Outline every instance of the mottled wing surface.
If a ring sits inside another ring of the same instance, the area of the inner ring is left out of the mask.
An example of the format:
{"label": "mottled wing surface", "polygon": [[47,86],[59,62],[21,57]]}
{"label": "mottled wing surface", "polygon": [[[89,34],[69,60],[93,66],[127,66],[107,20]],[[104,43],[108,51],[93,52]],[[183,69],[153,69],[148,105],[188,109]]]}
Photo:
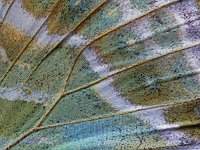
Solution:
{"label": "mottled wing surface", "polygon": [[161,149],[165,150],[200,149],[200,12],[200,0],[194,0],[0,0],[0,149],[29,150],[78,150],[94,150],[112,150]]}

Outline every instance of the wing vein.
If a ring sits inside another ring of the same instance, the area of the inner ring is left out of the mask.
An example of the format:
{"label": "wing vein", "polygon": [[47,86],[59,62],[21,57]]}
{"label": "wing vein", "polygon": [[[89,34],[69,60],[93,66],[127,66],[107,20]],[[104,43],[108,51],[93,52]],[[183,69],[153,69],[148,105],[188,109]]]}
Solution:
{"label": "wing vein", "polygon": [[60,0],[53,6],[52,10],[48,16],[36,32],[31,38],[28,42],[22,49],[17,56],[13,61],[8,68],[5,73],[0,80],[0,86],[8,74],[12,69],[21,56],[28,47],[31,42],[32,42],[35,37],[36,37],[37,33],[39,33],[40,29],[42,28],[46,21],[48,21],[48,20],[50,17],[54,12],[56,10],[60,3],[64,1],[65,0]]}
{"label": "wing vein", "polygon": [[103,0],[100,4],[91,10],[79,23],[62,39],[55,45],[54,46],[49,52],[45,54],[45,55],[37,64],[34,68],[32,72],[27,78],[24,82],[25,83],[29,82],[28,81],[37,69],[47,57],[51,55],[56,49],[58,45],[68,38],[69,38],[71,34],[81,27],[82,24],[97,11],[105,4],[110,0]]}
{"label": "wing vein", "polygon": [[15,0],[13,0],[10,4],[1,22],[1,26],[2,25],[6,17],[12,6]]}
{"label": "wing vein", "polygon": [[[133,110],[128,111],[120,112],[111,113],[107,115],[99,115],[97,116],[84,119],[76,120],[68,122],[57,123],[55,124],[43,126],[37,127],[37,130],[41,130],[49,128],[53,128],[61,126],[75,124],[87,122],[93,121],[101,119],[112,118],[112,117],[121,116],[132,113],[134,113],[142,111],[154,109],[159,108],[167,108],[173,106],[191,103],[198,102],[200,102],[200,97],[193,99],[182,100],[179,102],[175,102],[163,104],[156,105],[144,107],[145,108],[140,108]],[[198,125],[200,122],[199,120]]]}
{"label": "wing vein", "polygon": [[[165,57],[169,55],[171,55],[194,47],[200,46],[200,43],[193,43],[195,44],[186,47],[175,49],[167,53],[157,56],[153,57],[149,59],[144,60],[137,63],[132,64],[128,66],[118,70],[112,73],[105,76],[90,83],[77,88],[64,93],[64,96],[69,95],[73,93],[77,92],[83,89],[85,89],[92,86],[97,84],[115,75],[122,73],[131,69],[142,65],[150,62],[157,59]],[[199,73],[199,70],[198,70],[195,72],[188,73],[188,75]],[[171,78],[178,78],[175,76],[173,77]]]}
{"label": "wing vein", "polygon": [[79,58],[85,49],[92,44],[105,36],[127,25],[144,17],[159,10],[169,6],[179,1],[180,0],[176,0],[174,1],[169,3],[155,9],[151,10],[144,14],[143,14],[140,16],[131,20],[120,25],[110,29],[109,30],[104,32],[100,35],[98,36],[93,40],[89,42],[84,46],[77,51],[79,51],[77,55],[76,55],[71,67],[70,67],[68,76],[67,77],[65,81],[65,91],[67,87],[67,83],[71,76],[76,64],[79,59]]}
{"label": "wing vein", "polygon": [[[74,64],[70,70],[70,72],[67,77],[65,81],[65,82],[64,86],[65,85],[58,95],[57,97],[51,106],[46,112],[40,119],[36,125],[36,127],[42,126],[41,125],[48,116],[54,109],[64,96],[65,97],[68,93],[65,92],[65,91],[67,87],[67,83],[70,77],[70,73],[72,73],[73,69],[75,66],[75,64],[78,59],[78,58],[77,56],[74,62]],[[108,34],[111,32],[115,31],[116,30],[121,27],[125,26],[125,25],[130,23],[138,19],[147,15],[152,12],[155,12],[155,10],[158,10],[164,7],[166,7],[178,1],[174,1],[172,2],[167,4],[151,11],[133,20],[126,22],[126,23],[116,27],[113,29],[108,31],[94,39],[93,41],[88,44],[90,44],[95,41]],[[81,49],[79,54],[77,55],[80,56],[82,52],[88,45],[85,46]],[[105,77],[107,78],[110,76]],[[131,67],[130,65],[129,69]],[[127,67],[126,71],[128,69]],[[96,81],[99,82],[101,81]]]}

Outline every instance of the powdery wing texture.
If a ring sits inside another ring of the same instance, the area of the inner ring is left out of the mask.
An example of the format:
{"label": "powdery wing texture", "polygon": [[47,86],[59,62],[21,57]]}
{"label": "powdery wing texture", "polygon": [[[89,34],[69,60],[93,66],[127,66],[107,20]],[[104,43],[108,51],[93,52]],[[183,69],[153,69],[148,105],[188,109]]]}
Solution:
{"label": "powdery wing texture", "polygon": [[[49,110],[37,132],[31,134],[27,137],[21,139],[12,149],[149,149],[153,148],[158,149],[194,149],[200,145],[199,129],[200,117],[199,107],[200,87],[200,52],[200,21],[199,0],[71,0],[67,1],[61,0],[15,0],[13,1],[0,1],[0,73],[1,77],[0,84],[0,149],[16,140],[16,138],[33,128],[40,118]],[[64,95],[52,110],[52,105],[64,90]]]}

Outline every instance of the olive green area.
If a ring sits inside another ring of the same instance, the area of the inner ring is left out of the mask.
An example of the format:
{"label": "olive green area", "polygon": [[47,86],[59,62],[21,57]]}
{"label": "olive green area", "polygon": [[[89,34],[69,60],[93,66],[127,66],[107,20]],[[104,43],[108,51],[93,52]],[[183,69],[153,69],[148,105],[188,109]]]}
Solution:
{"label": "olive green area", "polygon": [[32,127],[41,116],[44,112],[44,108],[45,109],[42,104],[36,103],[33,101],[28,102],[19,100],[14,101],[10,101],[6,99],[0,99],[0,108],[1,106],[0,115],[1,113],[0,122],[0,136],[9,137],[14,137],[18,136],[26,131]]}
{"label": "olive green area", "polygon": [[157,49],[161,53],[165,52],[168,49],[172,49],[178,47],[180,41],[178,36],[180,31],[179,27],[175,21],[175,19],[168,15],[163,10],[158,14],[154,14],[145,18],[150,22],[146,21],[149,26],[146,30],[152,32],[149,36],[145,38],[140,35],[142,29],[138,29],[137,25],[138,26],[141,20],[137,21],[126,26],[104,37],[93,44],[90,48],[97,51],[99,56],[106,64],[110,64],[110,69],[117,69],[137,62],[140,60],[144,60],[149,57],[154,57],[152,56],[158,55],[156,51]]}
{"label": "olive green area", "polygon": [[179,33],[182,33],[175,29],[171,30],[170,32],[166,32],[162,34],[157,36],[154,38],[153,39],[158,45],[159,46],[161,47],[159,48],[166,49],[168,48],[173,49],[178,48],[178,44],[179,45],[181,44],[181,40],[183,40],[179,37]]}
{"label": "olive green area", "polygon": [[48,29],[51,34],[58,34],[62,35],[67,33],[77,26],[76,25],[86,16],[90,11],[99,5],[102,0],[95,0],[91,2],[91,0],[67,0],[69,1],[64,1],[64,3],[61,3],[57,9],[56,9],[54,14],[51,17],[47,23],[48,25]]}
{"label": "olive green area", "polygon": [[28,85],[35,91],[40,91],[52,94],[54,93],[55,94],[61,91],[61,90],[64,86],[65,82],[64,81],[66,78],[68,74],[69,67],[70,67],[75,54],[70,48],[63,47],[59,47],[50,55],[52,56],[47,57],[34,73],[31,77],[29,81],[28,80]]}
{"label": "olive green area", "polygon": [[168,29],[172,29],[170,28],[176,27],[178,30],[179,24],[176,20],[176,18],[174,18],[174,16],[166,12],[170,10],[171,9],[167,8],[163,10],[158,11],[160,12],[158,13],[153,14],[149,17],[149,21],[151,29],[153,32],[158,34],[162,31]]}
{"label": "olive green area", "polygon": [[[188,58],[187,53],[193,49],[189,49],[166,57],[157,59],[124,72],[116,75],[112,77],[112,86],[119,97],[128,101],[135,105],[148,106],[164,104],[171,102],[180,102],[178,106],[139,111],[131,114],[85,122],[71,125],[67,125],[39,131],[30,135],[14,147],[14,149],[62,149],[140,149],[148,149],[166,146],[176,146],[180,145],[198,143],[200,138],[200,130],[199,126],[180,128],[178,126],[196,123],[200,119],[199,102],[192,101],[182,105],[181,100],[194,99],[200,96],[200,92],[199,75],[193,73],[195,67],[191,65],[195,58]],[[49,39],[43,33],[39,32],[31,43],[8,74],[1,85],[3,87],[21,87],[21,96],[27,97],[23,94],[31,94],[36,93],[39,98],[44,98],[39,94],[43,94],[49,97],[47,107],[31,99],[26,101],[5,99],[0,99],[0,150],[1,144],[14,139],[28,130],[40,119],[47,109],[51,107],[52,99],[65,85],[65,80],[73,63],[75,57],[79,49],[78,46],[82,41],[78,39],[79,37],[90,41],[108,30],[121,24],[130,17],[124,9],[123,11],[120,4],[127,2],[130,8],[142,15],[167,2],[161,0],[159,4],[155,6],[156,0],[130,0],[108,1],[101,9],[86,20],[75,33],[77,35],[69,41],[77,46],[72,47],[66,44],[68,39],[56,47],[55,51],[48,56],[34,72],[26,84],[24,82],[33,71],[34,68],[55,45],[54,40],[59,40],[57,36],[67,34],[94,8],[103,0],[68,0],[59,5],[42,28],[42,32],[46,32],[46,24],[48,29],[48,36],[52,38],[47,46],[42,43],[36,43],[37,38],[47,40]],[[194,25],[191,31],[189,29],[183,33],[174,12],[170,13],[166,9],[154,13],[114,31],[85,49],[94,50],[97,56],[94,61],[98,60],[100,67],[98,68],[102,73],[94,72],[84,54],[81,55],[75,66],[70,79],[67,83],[67,90],[71,90],[87,84],[101,78],[104,72],[110,73],[114,70],[155,57],[179,48],[185,47],[184,42],[191,45],[198,40],[198,25]],[[78,91],[63,98],[42,124],[45,125],[51,125],[57,123],[76,121],[83,119],[105,115],[119,111],[108,103],[103,97],[108,95],[100,95],[103,93],[98,93],[98,84],[86,89]],[[9,62],[13,61],[30,38],[13,26],[4,22],[0,29],[0,47],[6,50]],[[47,17],[52,11],[53,7],[59,0],[22,0],[23,7],[37,19]],[[4,74],[8,64],[4,63],[0,61],[0,76]],[[165,127],[175,127],[177,129],[159,130],[156,128]],[[176,10],[186,14],[185,21],[188,21],[188,14],[182,10]],[[149,33],[149,38],[144,40],[144,36]],[[196,12],[191,12],[197,16]]]}
{"label": "olive green area", "polygon": [[25,73],[29,72],[30,74],[30,69],[27,67],[26,66],[24,67],[16,65],[16,66],[13,67],[12,70],[11,70],[3,81],[1,85],[3,87],[15,87],[16,85],[18,86],[23,84],[22,82],[26,79],[27,75],[26,77],[27,74]]}
{"label": "olive green area", "polygon": [[[120,32],[117,32],[115,35],[114,33],[104,38],[93,44],[90,48],[95,50],[96,52],[99,56],[98,56],[105,64],[109,64],[111,70],[113,70],[121,68],[130,64],[138,60],[138,59],[142,59],[142,56],[139,57],[139,55],[141,55],[144,53],[148,50],[147,49],[144,42],[142,42],[134,44],[129,44],[129,39],[130,41],[132,40],[133,41],[137,39],[138,41],[138,37],[130,27],[128,27],[128,28],[120,30]],[[144,58],[146,55],[144,54]]]}
{"label": "olive green area", "polygon": [[[50,56],[45,59],[37,69],[37,70],[33,71],[35,66],[37,65],[37,63],[41,61],[47,52],[45,51],[49,49],[47,49],[43,50],[41,46],[41,48],[36,46],[28,48],[25,52],[20,58],[13,68],[9,73],[2,84],[2,86],[11,87],[18,85],[23,84],[24,81],[28,79],[27,86],[33,90],[33,91],[42,92],[53,94],[57,93],[61,90],[64,85],[64,80],[67,76],[69,67],[70,67],[73,59],[76,53],[71,50],[70,48],[62,47],[58,47]],[[31,77],[29,78],[29,76],[32,72],[33,73]]]}
{"label": "olive green area", "polygon": [[107,103],[102,99],[99,96],[95,91],[93,88],[89,88],[70,95],[62,99],[62,100],[56,107],[49,116],[44,123],[46,125],[56,123],[65,122],[92,117],[99,115],[102,115],[111,113],[116,111],[118,111],[113,108]]}
{"label": "olive green area", "polygon": [[67,84],[67,90],[71,90],[87,84],[99,78],[99,75],[92,70],[92,68],[91,68],[89,63],[83,55],[82,54],[77,62],[76,67],[74,69],[70,79],[69,78],[69,82]]}
{"label": "olive green area", "polygon": [[192,101],[187,104],[179,104],[178,106],[174,107],[170,107],[167,109],[165,109],[163,115],[164,113],[165,118],[167,121],[168,122],[173,124],[174,123],[178,124],[179,125],[184,125],[186,121],[187,122],[191,122],[189,123],[196,122],[199,120],[200,120],[200,102],[198,101],[193,101],[192,103]]}
{"label": "olive green area", "polygon": [[57,2],[59,1],[57,0],[22,0],[22,3],[25,9],[32,14],[35,18],[40,19],[38,18],[46,17],[49,13],[52,8],[56,3]]}
{"label": "olive green area", "polygon": [[144,105],[152,105],[176,101],[178,100],[191,99],[200,96],[200,88],[198,80],[198,75],[196,74],[186,75],[193,72],[193,69],[189,65],[186,60],[183,60],[185,53],[179,53],[160,59],[156,59],[158,60],[150,62],[147,64],[141,65],[124,73],[117,75],[115,78],[114,84],[119,93],[135,104]]}

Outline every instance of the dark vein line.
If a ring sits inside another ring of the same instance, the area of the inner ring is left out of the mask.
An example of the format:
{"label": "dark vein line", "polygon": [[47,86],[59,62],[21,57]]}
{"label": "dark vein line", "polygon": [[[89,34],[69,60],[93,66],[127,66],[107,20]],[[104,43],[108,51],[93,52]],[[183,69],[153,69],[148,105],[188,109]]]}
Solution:
{"label": "dark vein line", "polygon": [[[200,121],[199,120],[197,121],[192,121],[194,122],[189,121],[183,122],[185,123],[181,125],[176,127],[174,126],[168,127],[161,129],[156,129],[146,132],[150,134],[151,133],[156,132],[154,131],[161,132],[170,130],[174,130],[188,128],[192,128],[200,125]],[[7,147],[4,149],[2,150],[8,150],[10,149],[17,144],[22,140],[29,136],[30,134],[46,129],[54,128],[49,126],[47,127],[48,126],[44,126],[42,127],[38,127],[27,132],[23,135],[18,138],[19,140],[15,142],[17,143],[12,143]],[[64,125],[60,125],[58,126],[54,126],[57,127],[62,126]],[[68,124],[63,124],[66,125],[70,125]],[[101,118],[99,119],[103,119],[105,118]]]}
{"label": "dark vein line", "polygon": [[120,112],[111,113],[106,115],[101,115],[93,117],[77,120],[72,121],[68,122],[57,123],[55,124],[43,126],[37,127],[37,130],[41,130],[49,128],[53,128],[66,125],[78,124],[80,123],[89,122],[102,119],[110,118],[114,117],[121,116],[132,113],[135,113],[147,110],[164,108],[168,108],[172,106],[188,104],[196,102],[200,102],[200,97],[199,97],[195,99],[193,99],[183,100],[170,103],[156,105],[143,107],[144,108],[140,108],[133,110],[128,111]]}
{"label": "dark vein line", "polygon": [[[36,131],[41,125],[51,112],[56,106],[60,101],[66,94],[64,91],[66,90],[67,84],[64,87],[64,88],[58,96],[58,97],[54,102],[52,106],[50,108],[40,119],[32,129],[26,133],[23,134],[17,139],[6,147],[5,149],[9,149],[14,146],[29,135]],[[119,28],[115,28],[112,30],[110,30],[104,33],[96,38],[92,41],[86,45],[86,47],[83,47],[80,51],[75,59],[74,63],[70,70],[70,72],[65,81],[67,83],[72,73],[74,67],[76,63],[76,62],[81,54],[84,50],[85,48],[97,40],[110,33],[130,23],[132,21],[128,22],[127,23],[120,26],[117,27]],[[176,0],[172,2],[162,6],[149,12],[146,14],[135,19],[133,20],[136,20],[145,16],[149,14],[159,10],[165,7],[167,7],[175,3],[176,2],[178,2],[178,0]],[[14,62],[3,77],[0,81],[0,85],[1,84],[5,77],[12,68],[23,52],[26,48],[25,48],[19,56]]]}
{"label": "dark vein line", "polygon": [[[57,105],[63,97],[64,96],[65,86],[64,86],[60,93],[55,100],[51,106],[40,119],[36,125],[36,127],[40,126],[48,116],[53,110]],[[90,14],[86,16],[88,16],[92,15],[95,11],[99,9],[99,7],[103,6],[103,4],[106,4],[104,3],[108,1],[104,0],[102,4],[98,5],[96,8],[95,7],[93,11],[89,13]],[[81,25],[81,22],[78,24]],[[83,21],[84,23],[84,20]]]}
{"label": "dark vein line", "polygon": [[[62,98],[63,96],[63,92],[65,91],[61,92],[61,94],[59,94],[57,98],[54,102],[52,106],[51,106],[49,110],[48,109],[44,115],[43,115],[32,129],[23,134],[18,138],[16,139],[6,147],[5,148],[6,150],[11,148],[17,144],[22,140],[24,139],[31,134],[37,130],[37,126],[38,128],[43,122],[46,118],[51,112],[59,102]],[[109,0],[104,0],[102,3],[93,9],[92,10],[89,14],[84,17],[75,27],[67,36],[69,35],[77,29],[83,24],[81,23],[84,23],[87,18],[88,18],[94,13]],[[40,60],[42,61],[38,63],[35,69],[36,70],[45,58],[49,56],[47,55],[50,55],[51,51],[46,55],[45,55],[44,59]],[[16,60],[15,62],[16,64],[17,59],[20,57],[23,52],[24,50],[25,52],[26,46],[22,51],[20,55]],[[60,0],[57,4],[57,6],[55,8],[60,5]],[[2,82],[5,77],[4,76],[2,80],[0,80],[0,83],[2,83]],[[42,26],[45,24],[43,23],[41,26]],[[50,14],[53,14],[53,10],[52,13]],[[47,21],[46,19],[45,23]],[[37,34],[36,32],[35,36]],[[30,39],[33,40],[33,39],[34,38]],[[15,64],[11,65],[14,66],[14,65]],[[9,68],[12,69],[12,68],[13,67]],[[50,16],[49,14],[49,16],[48,19]],[[40,28],[38,31],[39,32]],[[65,39],[64,37],[63,40]],[[29,42],[28,45],[30,44]],[[62,40],[61,41],[62,43]]]}
{"label": "dark vein line", "polygon": [[58,2],[53,6],[52,10],[49,14],[47,18],[45,20],[41,25],[34,35],[35,36],[32,36],[30,40],[28,42],[22,49],[17,56],[13,61],[11,65],[9,66],[7,70],[3,76],[0,80],[0,84],[2,84],[3,80],[5,79],[8,74],[12,69],[23,53],[28,47],[29,45],[33,40],[39,32],[43,26],[50,17],[56,10],[60,3],[64,1],[65,0],[58,0]]}
{"label": "dark vein line", "polygon": [[196,23],[194,22],[199,21],[200,17],[197,17],[197,18],[193,20],[189,20],[188,22],[185,22],[181,24],[177,24],[177,25],[171,27],[171,26],[165,29],[160,31],[160,32],[153,33],[152,35],[145,37],[147,38],[141,39],[140,40],[133,42],[135,43],[128,44],[127,46],[123,46],[123,48],[125,48],[133,46],[136,44],[138,44],[148,40],[155,37],[160,34],[162,33],[169,32],[175,29],[180,28],[183,26],[193,23]]}
{"label": "dark vein line", "polygon": [[[190,128],[199,127],[200,125],[200,120],[195,121],[197,120],[193,121],[187,121],[183,122],[180,126],[171,126],[163,128],[157,129],[155,128],[151,130],[144,132],[142,133],[149,133],[147,134],[155,133],[155,131],[158,132],[163,132],[171,130],[169,131],[171,131],[179,129]],[[36,132],[46,129],[52,129],[50,128],[44,128],[40,127],[36,129]],[[135,133],[127,134],[128,135],[138,135],[138,134],[137,132],[133,132]]]}
{"label": "dark vein line", "polygon": [[156,78],[151,81],[148,83],[145,82],[140,85],[140,86],[133,88],[132,92],[133,91],[140,90],[151,86],[155,84],[159,84],[173,81],[183,78],[190,76],[196,75],[200,73],[200,69],[198,69],[194,70],[188,71],[184,73],[179,73],[175,75],[163,77]]}
{"label": "dark vein line", "polygon": [[96,80],[88,84],[84,85],[80,87],[69,91],[64,93],[64,97],[65,96],[72,94],[76,92],[87,88],[97,84],[113,76],[129,70],[131,69],[139,66],[150,62],[156,60],[160,58],[166,57],[166,56],[174,54],[194,47],[200,46],[200,43],[195,43],[195,44],[182,48],[175,49],[169,52],[152,58],[144,60],[145,61],[140,61],[140,62],[132,64],[128,66],[118,70],[110,74],[106,75],[106,76]]}
{"label": "dark vein line", "polygon": [[105,4],[110,0],[103,0],[101,3],[94,8],[83,18],[82,19],[69,33],[66,33],[68,34],[64,36],[62,40],[61,38],[61,41],[60,41],[55,45],[54,46],[49,52],[45,54],[45,56],[41,59],[43,60],[39,61],[32,71],[32,72],[27,78],[24,82],[25,83],[27,83],[30,78],[41,64],[42,64],[42,62],[56,50],[57,46],[68,38],[77,30],[81,27],[81,25],[95,13]]}
{"label": "dark vein line", "polygon": [[[65,93],[65,92],[67,85],[66,83],[64,87],[65,88],[63,88],[58,96],[51,106],[46,112],[40,119],[36,125],[36,127],[42,126],[41,125],[44,121],[54,109],[61,100],[61,99],[67,95],[69,93]],[[153,11],[158,10],[164,7],[163,5],[162,7],[160,7],[151,11],[151,12],[155,12]],[[109,31],[114,31],[114,30],[110,30],[104,34],[102,35],[108,34],[111,32]],[[67,75],[67,79],[64,81],[67,83],[69,75],[68,77]],[[130,22],[130,21],[126,23],[127,24],[131,23]],[[166,6],[165,4],[165,7],[169,5],[168,3]],[[122,26],[126,25],[124,24],[122,25],[120,26]],[[175,3],[173,2],[169,4]],[[141,17],[144,16],[143,14]],[[101,36],[100,34],[99,38]],[[138,18],[140,18],[139,16]],[[116,28],[115,29],[116,31]]]}
{"label": "dark vein line", "polygon": [[36,129],[32,129],[28,131],[23,134],[9,144],[7,145],[9,146],[4,147],[3,150],[8,150],[15,146],[17,144],[22,140],[29,136],[31,134],[36,131]]}
{"label": "dark vein line", "polygon": [[[66,96],[65,89],[66,91],[67,84],[65,84],[64,88],[63,88],[58,96],[51,106],[46,112],[40,119],[36,125],[36,127],[42,126],[41,125],[48,116],[54,109],[64,96]],[[105,35],[110,33],[112,30],[112,32],[119,28],[119,25],[118,27],[116,27],[113,29],[108,31],[101,35],[96,38],[95,39],[94,41],[98,39],[103,36],[105,36]],[[128,24],[133,21],[132,19],[132,21],[128,21],[127,23],[120,25],[120,28],[121,27],[126,25],[127,24]],[[149,12],[155,12],[153,11],[158,10],[164,7],[163,5],[162,7],[160,7]],[[148,14],[150,13],[148,13],[139,17],[137,18],[140,18]],[[66,77],[68,78],[64,81],[67,82],[69,76]],[[165,7],[169,5],[169,4],[166,4]],[[171,3],[170,4],[171,4],[175,3],[173,2]]]}
{"label": "dark vein line", "polygon": [[64,96],[64,92],[63,90],[60,94],[59,93],[57,97],[51,106],[40,119],[36,125],[36,127],[42,126],[41,125],[48,116],[53,110]]}
{"label": "dark vein line", "polygon": [[1,22],[2,25],[3,23],[4,22],[6,17],[8,14],[8,13],[10,10],[15,0],[13,0],[10,4]]}
{"label": "dark vein line", "polygon": [[[64,87],[65,88],[63,88],[58,96],[51,106],[41,118],[36,125],[36,127],[42,126],[41,125],[48,116],[54,109],[64,96],[66,96],[65,90],[66,90],[67,85],[66,83]],[[132,20],[127,22],[126,23],[116,27],[115,28],[108,31],[102,34],[96,38],[91,42],[89,43],[91,43],[110,33],[111,32],[112,32],[119,28],[120,27],[122,27],[130,23],[131,22],[137,20],[135,19]],[[169,6],[169,4],[167,4],[163,6],[153,10],[143,15],[142,15],[136,19],[138,19],[141,18],[147,15],[151,12],[155,12],[155,10],[158,10],[164,7]],[[70,76],[71,75],[67,76],[66,80],[64,81],[67,83],[68,80]],[[81,50],[81,52],[88,46],[87,44],[86,46],[84,46]],[[172,2],[171,4],[170,2],[170,5],[174,3],[176,2]],[[73,68],[72,66],[71,71],[72,73]],[[80,52],[78,55],[81,54]],[[77,57],[76,57],[77,59],[79,58]]]}
{"label": "dark vein line", "polygon": [[[52,105],[41,118],[38,122],[36,126],[37,127],[41,126],[41,125],[48,116],[54,109],[64,96],[66,96],[65,89],[66,91],[67,84],[65,84],[64,88],[63,88],[58,96]],[[114,31],[119,28],[119,26],[115,28],[112,30],[110,30],[105,33],[101,35],[96,38],[95,39],[94,41],[98,39],[103,36],[106,36],[104,35],[111,33],[109,32]],[[163,7],[159,7],[159,8],[153,10],[150,12],[155,12],[153,11],[158,10],[162,8]],[[123,26],[130,23],[132,21],[130,21],[126,23],[121,25],[122,26]],[[68,77],[67,75],[67,79],[64,81],[67,83],[69,75]],[[137,18],[140,18],[144,16],[144,15],[143,15],[139,17]],[[168,4],[166,5],[164,6],[166,6],[170,5]],[[144,14],[146,15],[149,14],[148,12],[147,14]],[[80,50],[82,51],[85,49]],[[172,4],[171,2],[170,4]],[[87,48],[87,45],[86,46]]]}
{"label": "dark vein line", "polygon": [[[52,125],[45,126],[41,126],[41,125],[46,118],[64,96],[71,94],[80,90],[88,87],[92,85],[90,84],[87,85],[68,92],[64,93],[62,92],[55,101],[55,102],[51,108],[45,114],[39,121],[34,128],[24,134],[23,134],[7,147],[5,148],[6,150],[9,149],[14,146],[22,140],[24,139],[31,134],[36,131],[42,130],[44,129],[57,127],[65,125],[75,124],[92,121],[100,119],[110,118],[113,117],[127,114],[136,112],[141,111],[157,108],[170,107],[176,105],[191,103],[196,102],[194,101],[198,102],[200,101],[200,97],[195,99],[184,100],[177,102],[170,103],[157,105],[151,106],[146,107],[137,109],[130,111],[122,112],[112,113],[108,115],[102,115],[84,119],[77,120],[69,122],[60,123]],[[185,74],[185,75],[196,74],[194,73],[199,73],[199,70],[196,70],[196,71]],[[119,70],[121,71],[116,72],[111,75],[108,75],[109,77],[115,74],[123,72],[123,70]],[[167,54],[161,56],[163,57],[174,53],[176,52],[174,51]],[[185,49],[179,49],[179,51],[175,51],[177,52],[188,49],[188,48],[183,48]],[[200,45],[200,44],[195,44],[197,45],[190,46],[189,48],[193,48],[192,47]],[[179,77],[177,76],[173,76],[172,79],[176,79]],[[99,80],[105,79],[105,77],[101,79]],[[96,83],[97,83],[97,81],[93,82]],[[155,59],[159,57],[154,58]],[[147,60],[146,62],[148,62]],[[127,69],[126,67],[125,69]],[[106,78],[108,78],[107,76]],[[182,77],[182,74],[181,75]]]}
{"label": "dark vein line", "polygon": [[[162,146],[161,146],[154,148],[143,148],[139,150],[158,150],[159,147],[159,150],[163,148],[171,148],[176,147],[176,149],[181,147],[186,146],[195,145],[193,144],[198,145],[200,144],[199,140],[198,143],[192,143],[194,142],[189,143],[185,143],[182,145],[178,144],[178,145]],[[161,130],[162,133],[162,131],[166,131],[170,130],[171,131],[179,129],[183,129],[184,130],[185,129],[197,127],[200,127],[200,121],[195,121],[194,123],[182,125],[180,127],[176,127],[168,129]]]}
{"label": "dark vein line", "polygon": [[89,46],[100,39],[109,34],[127,25],[144,17],[149,15],[150,14],[154,13],[166,7],[168,7],[173,4],[178,2],[180,0],[176,0],[172,2],[164,5],[155,9],[151,10],[144,14],[127,22],[125,22],[125,23],[110,29],[109,30],[104,32],[100,35],[95,38],[93,38],[95,39],[89,42],[84,46],[77,51],[79,51],[74,60],[72,65],[69,70],[69,73],[65,81],[65,91],[67,87],[67,83],[71,76],[76,64],[79,59],[79,58],[84,50]]}

